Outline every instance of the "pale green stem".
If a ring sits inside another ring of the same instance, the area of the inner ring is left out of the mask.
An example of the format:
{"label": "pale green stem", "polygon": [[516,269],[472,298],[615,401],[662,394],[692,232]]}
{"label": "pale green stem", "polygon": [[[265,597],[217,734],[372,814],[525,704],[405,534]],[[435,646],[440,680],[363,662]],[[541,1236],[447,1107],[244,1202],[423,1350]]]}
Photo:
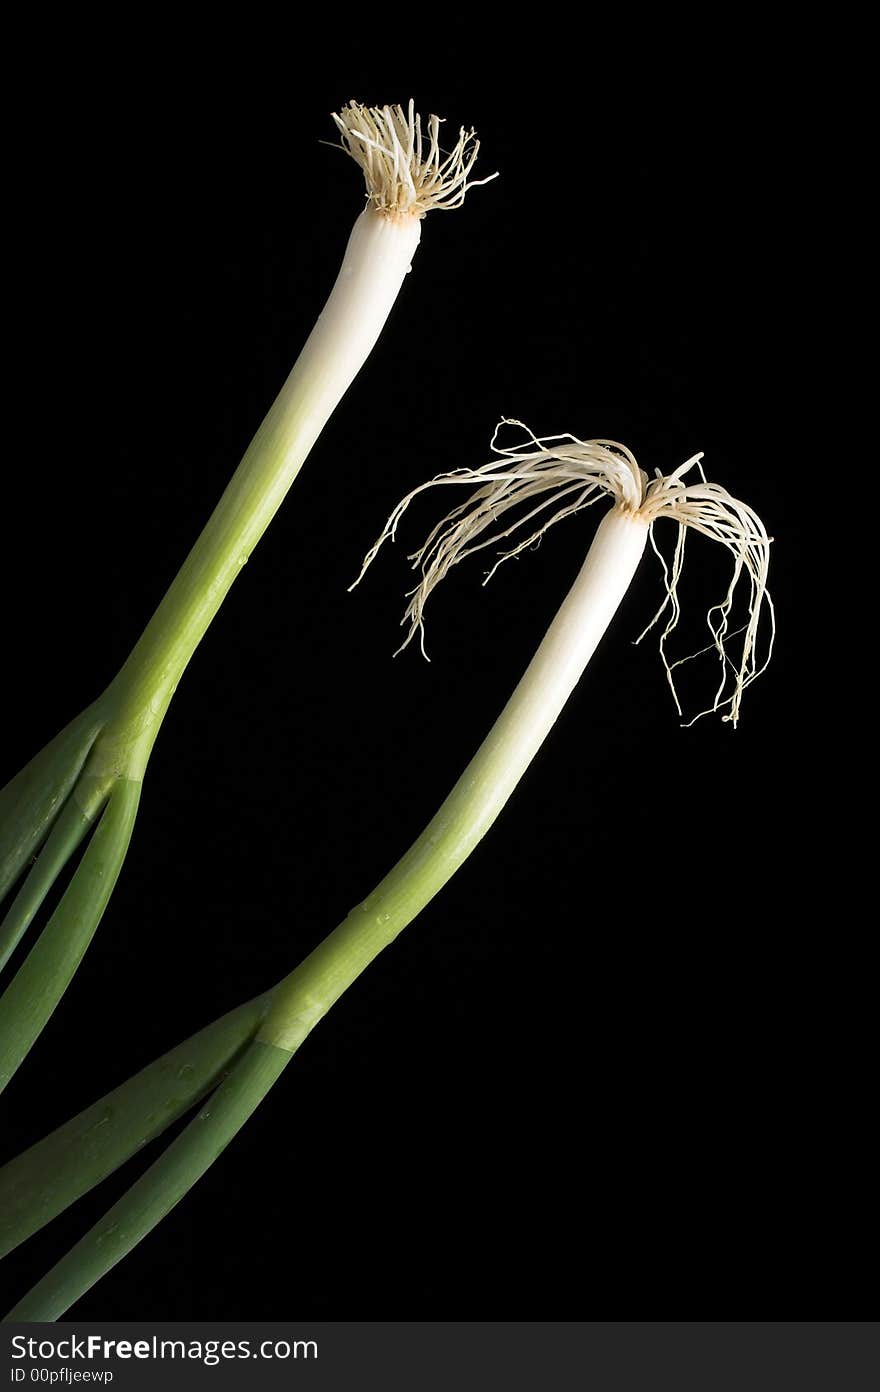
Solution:
{"label": "pale green stem", "polygon": [[156,734],[180,676],[238,574],[276,512],[320,432],[375,343],[402,284],[419,240],[420,225],[417,217],[390,218],[368,209],[355,222],[336,284],[300,356],[198,540],[108,693],[113,712],[90,757],[86,771],[102,784],[121,776],[141,779]]}
{"label": "pale green stem", "polygon": [[646,523],[636,515],[616,509],[602,520],[582,569],[526,671],[490,733],[428,826],[376,889],[273,991],[273,1004],[257,1037],[293,1052],[318,1021],[380,951],[395,939],[455,872],[491,826],[561,711],[626,591],[648,540]]}

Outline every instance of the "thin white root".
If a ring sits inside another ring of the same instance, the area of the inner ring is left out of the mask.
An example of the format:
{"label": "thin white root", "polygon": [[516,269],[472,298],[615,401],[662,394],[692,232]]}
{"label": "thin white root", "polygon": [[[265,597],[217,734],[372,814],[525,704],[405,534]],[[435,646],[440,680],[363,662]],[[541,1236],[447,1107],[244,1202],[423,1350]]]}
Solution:
{"label": "thin white root", "polygon": [[[685,723],[692,724],[704,714],[730,708],[721,718],[737,726],[743,691],[765,670],[771,658],[775,633],[775,612],[767,585],[771,540],[759,516],[748,505],[730,495],[721,485],[707,483],[698,454],[665,478],[659,474],[648,486],[640,513],[650,524],[652,545],[663,566],[666,599],[637,641],[641,640],[668,609],[667,621],[660,638],[660,653],[677,708],[682,713],[672,673],[675,668],[705,652],[715,650],[721,666],[720,679],[712,704]],[[713,640],[708,647],[670,663],[666,654],[666,641],[679,622],[678,586],[683,566],[685,533],[689,527],[726,547],[733,557],[733,572],[724,600],[710,608],[705,618]],[[671,568],[662,559],[654,538],[654,521],[665,516],[678,522],[678,535]],[[731,632],[729,625],[735,591],[743,578],[747,581],[746,623]],[[757,656],[758,634],[765,608],[770,631],[762,661]],[[734,661],[728,651],[730,639],[743,634],[738,660]],[[684,484],[684,475],[696,466],[700,482]]]}
{"label": "thin white root", "polygon": [[[681,617],[678,591],[684,560],[686,531],[689,527],[728,548],[734,559],[733,574],[724,600],[710,609],[706,619],[713,640],[701,653],[716,651],[721,664],[721,676],[712,705],[694,717],[731,708],[721,718],[737,725],[743,691],[766,669],[771,656],[775,631],[774,611],[767,584],[771,540],[757,514],[718,485],[707,483],[697,454],[667,477],[659,475],[651,482],[626,446],[607,440],[582,441],[571,435],[538,438],[520,422],[503,418],[490,443],[496,458],[476,469],[460,468],[442,474],[411,491],[394,509],[380,536],[365,558],[354,589],[386,541],[395,539],[398,524],[412,501],[426,489],[442,485],[478,485],[466,501],[450,511],[433,529],[420,549],[409,557],[421,580],[410,592],[402,624],[409,627],[399,653],[417,634],[424,657],[424,612],[428,598],[453,567],[469,555],[516,536],[515,544],[501,551],[482,581],[485,585],[504,561],[535,545],[551,526],[609,495],[618,509],[644,521],[663,569],[666,597],[637,642],[666,614],[666,624],[659,641],[661,657],[677,709],[682,715],[672,671],[700,653],[669,662],[665,646]],[[678,523],[677,542],[669,565],[654,541],[654,522],[666,516]],[[729,625],[734,594],[743,576],[748,582],[746,623],[731,632]],[[504,447],[498,444],[499,430],[508,425],[524,433],[525,443]],[[757,659],[758,631],[766,608],[770,632],[763,661]],[[743,634],[738,660],[734,661],[727,650],[731,639]],[[697,466],[700,482],[684,483],[684,475]]]}
{"label": "thin white root", "polygon": [[405,112],[401,106],[374,108],[351,102],[332,117],[340,133],[340,145],[356,162],[364,173],[368,199],[377,210],[390,217],[406,215],[421,217],[428,211],[454,209],[461,205],[469,188],[485,184],[497,177],[497,172],[479,181],[470,178],[480,147],[473,130],[460,129],[457,143],[451,152],[443,153],[439,141],[441,119],[432,114],[427,120],[427,135],[423,136],[421,120],[411,99]]}
{"label": "thin white root", "polygon": [[[413,490],[396,506],[378,540],[366,555],[355,588],[387,539],[394,540],[399,521],[414,498],[427,489],[439,485],[480,485],[468,500],[454,509],[436,525],[421,548],[409,558],[421,573],[420,584],[408,593],[409,603],[401,623],[410,627],[399,652],[418,634],[425,658],[423,610],[430,595],[454,565],[476,552],[520,533],[515,545],[500,554],[483,580],[485,585],[503,562],[536,544],[549,527],[595,503],[605,493],[626,509],[637,510],[647,479],[626,447],[604,440],[582,441],[568,434],[538,439],[522,422],[503,418],[492,437],[491,447],[498,458],[477,469],[461,468],[440,475]],[[502,447],[496,442],[504,425],[524,433],[524,444]]]}

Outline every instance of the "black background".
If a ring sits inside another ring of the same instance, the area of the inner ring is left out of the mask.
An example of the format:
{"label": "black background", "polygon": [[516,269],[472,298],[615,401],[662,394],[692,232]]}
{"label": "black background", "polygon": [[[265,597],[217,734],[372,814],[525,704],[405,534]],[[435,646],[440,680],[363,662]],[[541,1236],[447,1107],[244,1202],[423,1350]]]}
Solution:
{"label": "black background", "polygon": [[[621,439],[651,474],[703,450],[708,475],[754,505],[776,539],[771,577],[780,631],[775,662],[746,696],[738,731],[710,716],[682,731],[653,644],[631,645],[661,597],[658,567],[648,558],[591,668],[498,824],[451,884],[319,1027],[251,1123],[183,1205],[72,1312],[83,1318],[604,1318],[859,1312],[861,1013],[841,1005],[856,951],[844,928],[819,939],[810,908],[811,806],[822,768],[804,757],[806,510],[792,486],[789,295],[801,272],[790,238],[792,112],[772,55],[721,36],[615,35],[539,53],[528,34],[433,41],[413,33],[411,61],[351,38],[314,51],[257,28],[181,52],[173,34],[121,41],[113,64],[72,33],[72,62],[38,73],[13,146],[6,495],[8,701],[0,777],[9,776],[111,679],[194,539],[301,346],[331,286],[362,195],[359,172],[334,150],[329,112],[348,100],[405,101],[479,128],[482,172],[502,175],[453,215],[428,217],[414,266],[377,348],[330,423],[183,680],[151,760],[131,850],[107,914],[70,992],[8,1093],[4,1146],[11,1155],[199,1026],[279,978],[366,894],[430,816],[500,709],[576,572],[595,523],[590,516],[567,523],[482,590],[480,564],[462,567],[431,603],[428,666],[413,650],[392,661],[408,578],[404,545],[389,549],[354,596],[345,589],[395,500],[436,471],[484,461],[495,420],[517,415],[537,431]],[[2,1277],[10,1304],[125,1188],[127,1169],[15,1254]],[[695,541],[684,589],[695,647],[704,610],[727,586],[725,562]],[[439,514],[426,501],[401,538],[416,543]]]}

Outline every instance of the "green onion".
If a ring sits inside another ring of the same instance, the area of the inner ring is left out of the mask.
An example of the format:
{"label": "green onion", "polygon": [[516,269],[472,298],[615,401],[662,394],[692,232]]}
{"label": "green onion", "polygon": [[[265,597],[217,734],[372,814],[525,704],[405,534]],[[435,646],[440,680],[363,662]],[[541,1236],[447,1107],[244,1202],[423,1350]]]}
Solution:
{"label": "green onion", "polygon": [[269,1003],[268,994],[237,1007],[127,1080],[0,1169],[0,1257],[4,1256],[82,1196],[216,1088],[256,1034]]}

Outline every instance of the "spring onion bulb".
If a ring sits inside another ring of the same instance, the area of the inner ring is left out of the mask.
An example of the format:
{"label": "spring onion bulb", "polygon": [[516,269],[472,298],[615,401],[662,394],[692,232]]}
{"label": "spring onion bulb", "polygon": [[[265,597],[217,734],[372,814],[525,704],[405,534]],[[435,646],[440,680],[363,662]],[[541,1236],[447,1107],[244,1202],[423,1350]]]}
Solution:
{"label": "spring onion bulb", "polygon": [[341,144],[364,172],[368,203],[355,222],[335,286],[301,354],[204,529],[124,666],[105,693],[0,792],[0,899],[30,859],[44,846],[0,930],[0,969],[8,960],[67,860],[92,835],[70,887],[0,1002],[0,1089],[4,1086],[42,1029],[75,970],[97,926],[124,859],[135,818],[143,776],[158,730],[183,671],[229,590],[280,505],[316,439],[374,345],[399,292],[419,242],[422,217],[429,211],[457,209],[474,182],[472,174],[479,147],[473,131],[461,130],[451,154],[440,151],[440,119],[431,115],[425,131],[411,101],[408,107],[367,108],[353,103],[334,116]]}
{"label": "spring onion bulb", "polygon": [[[392,538],[412,498],[431,486],[477,485],[470,498],[438,524],[412,559],[420,577],[405,614],[407,640],[423,639],[425,601],[452,567],[468,555],[500,542],[509,543],[490,571],[530,546],[555,523],[609,496],[614,504],[599,524],[580,571],[521,679],[488,736],[424,831],[370,895],[285,979],[264,997],[248,1044],[232,1059],[226,1018],[191,1041],[204,1075],[207,1042],[217,1033],[215,1069],[228,1064],[228,1073],[190,1124],[103,1217],[9,1313],[9,1320],[55,1320],[150,1231],[211,1165],[265,1096],[309,1033],[350,985],[447,882],[491,826],[559,714],[629,587],[656,524],[666,517],[679,527],[673,560],[664,566],[666,596],[650,626],[669,610],[660,643],[670,683],[675,666],[664,650],[678,620],[684,537],[689,528],[723,544],[734,560],[728,593],[707,617],[722,675],[712,708],[736,724],[744,691],[768,663],[773,641],[773,607],[766,587],[771,539],[754,510],[704,478],[697,456],[669,475],[649,480],[628,449],[611,441],[525,435],[525,444],[497,447],[494,459],[478,469],[455,469],[414,490],[398,505],[364,563],[363,574],[385,541]],[[110,1096],[125,1122],[108,1128],[105,1151],[98,1157],[82,1148],[93,1117],[110,1099],[100,1101],[0,1173],[0,1195],[8,1194],[8,1235],[0,1233],[8,1250],[133,1152],[157,1108],[156,1064]],[[734,633],[729,631],[734,592],[742,580],[746,590],[746,623]],[[761,619],[770,625],[763,657],[756,656]],[[167,1125],[183,1110],[169,1102]],[[734,657],[729,642],[742,634]]]}

